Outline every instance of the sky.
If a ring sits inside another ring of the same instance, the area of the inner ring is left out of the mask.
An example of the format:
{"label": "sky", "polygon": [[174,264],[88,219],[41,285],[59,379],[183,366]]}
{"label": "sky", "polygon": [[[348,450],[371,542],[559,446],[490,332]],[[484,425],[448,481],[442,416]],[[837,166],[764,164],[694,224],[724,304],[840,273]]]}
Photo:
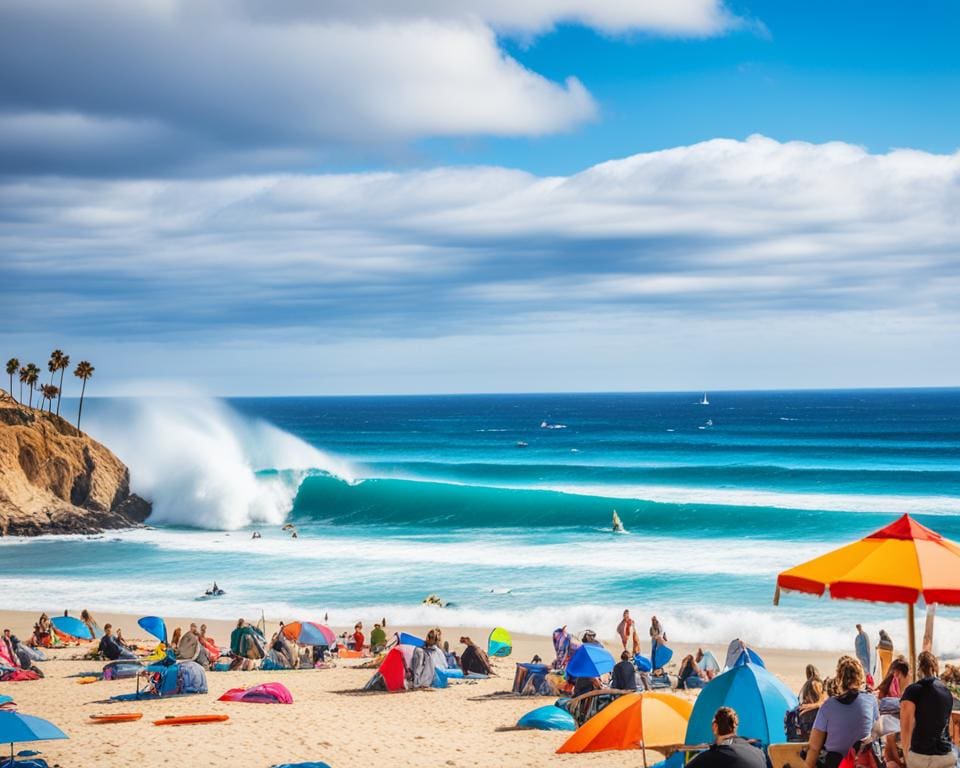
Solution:
{"label": "sky", "polygon": [[960,8],[955,2],[770,2],[703,0],[96,0],[4,0],[0,5],[0,355],[43,363],[54,346],[97,366],[90,394],[133,394],[188,386],[218,395],[256,395],[946,386],[960,385],[960,58],[955,54]]}

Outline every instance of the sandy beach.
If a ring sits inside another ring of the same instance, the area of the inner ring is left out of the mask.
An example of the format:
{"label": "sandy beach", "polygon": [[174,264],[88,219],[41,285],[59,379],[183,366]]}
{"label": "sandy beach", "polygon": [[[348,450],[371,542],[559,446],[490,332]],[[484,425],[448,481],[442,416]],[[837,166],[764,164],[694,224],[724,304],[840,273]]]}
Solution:
{"label": "sandy beach", "polygon": [[[359,661],[345,659],[329,670],[224,672],[208,674],[209,694],[125,704],[106,702],[113,695],[134,690],[133,680],[102,681],[81,686],[76,680],[85,673],[99,672],[103,662],[77,660],[88,646],[53,650],[51,659],[41,665],[46,677],[40,681],[0,684],[0,691],[14,697],[21,712],[47,718],[61,727],[71,739],[34,745],[52,765],[140,765],[158,759],[212,766],[236,765],[238,758],[251,767],[312,760],[327,761],[333,768],[371,764],[399,766],[546,766],[557,765],[618,766],[640,763],[622,752],[556,756],[555,751],[567,736],[562,732],[508,731],[525,712],[552,701],[544,697],[500,698],[491,695],[511,689],[515,661],[529,661],[535,654],[552,659],[552,644],[548,637],[515,634],[513,656],[494,662],[498,677],[437,690],[372,694],[357,693],[373,672],[356,668]],[[769,667],[795,690],[799,688],[806,662],[830,670],[840,652],[825,652],[758,649]],[[227,703],[216,701],[225,690],[271,681],[283,682],[295,698],[292,706]],[[152,720],[187,714],[228,714],[228,722],[175,728],[154,727]],[[40,611],[0,611],[0,625],[25,638]],[[144,637],[133,615],[100,613],[95,618],[122,628],[127,639]],[[138,723],[91,725],[90,714],[139,711],[145,715]],[[208,631],[222,646],[228,639],[232,622],[207,620]],[[451,641],[466,633],[476,640],[487,637],[488,628],[448,628],[444,634]],[[168,618],[169,630],[203,617]],[[673,644],[676,661],[691,649],[687,644]],[[423,632],[423,627],[404,627],[408,632]],[[722,659],[722,647],[711,648]]]}

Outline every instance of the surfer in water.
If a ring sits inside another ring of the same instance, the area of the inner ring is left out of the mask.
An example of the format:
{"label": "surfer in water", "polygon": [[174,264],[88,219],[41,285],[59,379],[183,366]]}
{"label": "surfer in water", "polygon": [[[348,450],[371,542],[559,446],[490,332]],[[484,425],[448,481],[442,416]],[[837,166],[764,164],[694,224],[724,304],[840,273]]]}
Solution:
{"label": "surfer in water", "polygon": [[612,517],[612,533],[627,533],[620,518],[615,509]]}
{"label": "surfer in water", "polygon": [[225,594],[224,590],[218,587],[217,583],[214,581],[212,588],[204,593],[208,596],[219,596]]}

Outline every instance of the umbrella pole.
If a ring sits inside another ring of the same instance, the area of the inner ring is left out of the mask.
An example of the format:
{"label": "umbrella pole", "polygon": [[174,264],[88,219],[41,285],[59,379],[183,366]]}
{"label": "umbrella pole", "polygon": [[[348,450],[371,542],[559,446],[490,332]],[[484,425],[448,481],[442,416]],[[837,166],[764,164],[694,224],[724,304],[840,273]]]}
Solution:
{"label": "umbrella pole", "polygon": [[645,749],[645,744],[642,740],[641,742],[642,756],[643,764],[644,768],[647,768],[647,761]]}
{"label": "umbrella pole", "polygon": [[915,627],[914,604],[907,604],[907,610],[908,638],[910,671],[912,680],[916,680],[916,640]]}

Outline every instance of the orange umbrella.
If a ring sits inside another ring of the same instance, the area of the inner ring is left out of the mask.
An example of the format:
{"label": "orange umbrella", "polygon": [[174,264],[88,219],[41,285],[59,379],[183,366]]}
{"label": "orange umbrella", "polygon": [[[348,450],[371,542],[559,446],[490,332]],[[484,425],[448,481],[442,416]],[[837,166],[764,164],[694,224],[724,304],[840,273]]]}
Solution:
{"label": "orange umbrella", "polygon": [[896,521],[857,542],[845,546],[779,574],[774,601],[775,606],[782,590],[802,592],[821,596],[828,590],[831,598],[907,604],[908,610],[908,629],[911,668],[915,659],[914,605],[922,597],[928,605],[938,604],[960,606],[960,546],[918,523],[907,514]]}
{"label": "orange umbrella", "polygon": [[669,693],[644,692],[623,695],[584,723],[556,752],[561,753],[577,753],[608,750],[622,750],[682,744],[693,707],[690,701]]}

